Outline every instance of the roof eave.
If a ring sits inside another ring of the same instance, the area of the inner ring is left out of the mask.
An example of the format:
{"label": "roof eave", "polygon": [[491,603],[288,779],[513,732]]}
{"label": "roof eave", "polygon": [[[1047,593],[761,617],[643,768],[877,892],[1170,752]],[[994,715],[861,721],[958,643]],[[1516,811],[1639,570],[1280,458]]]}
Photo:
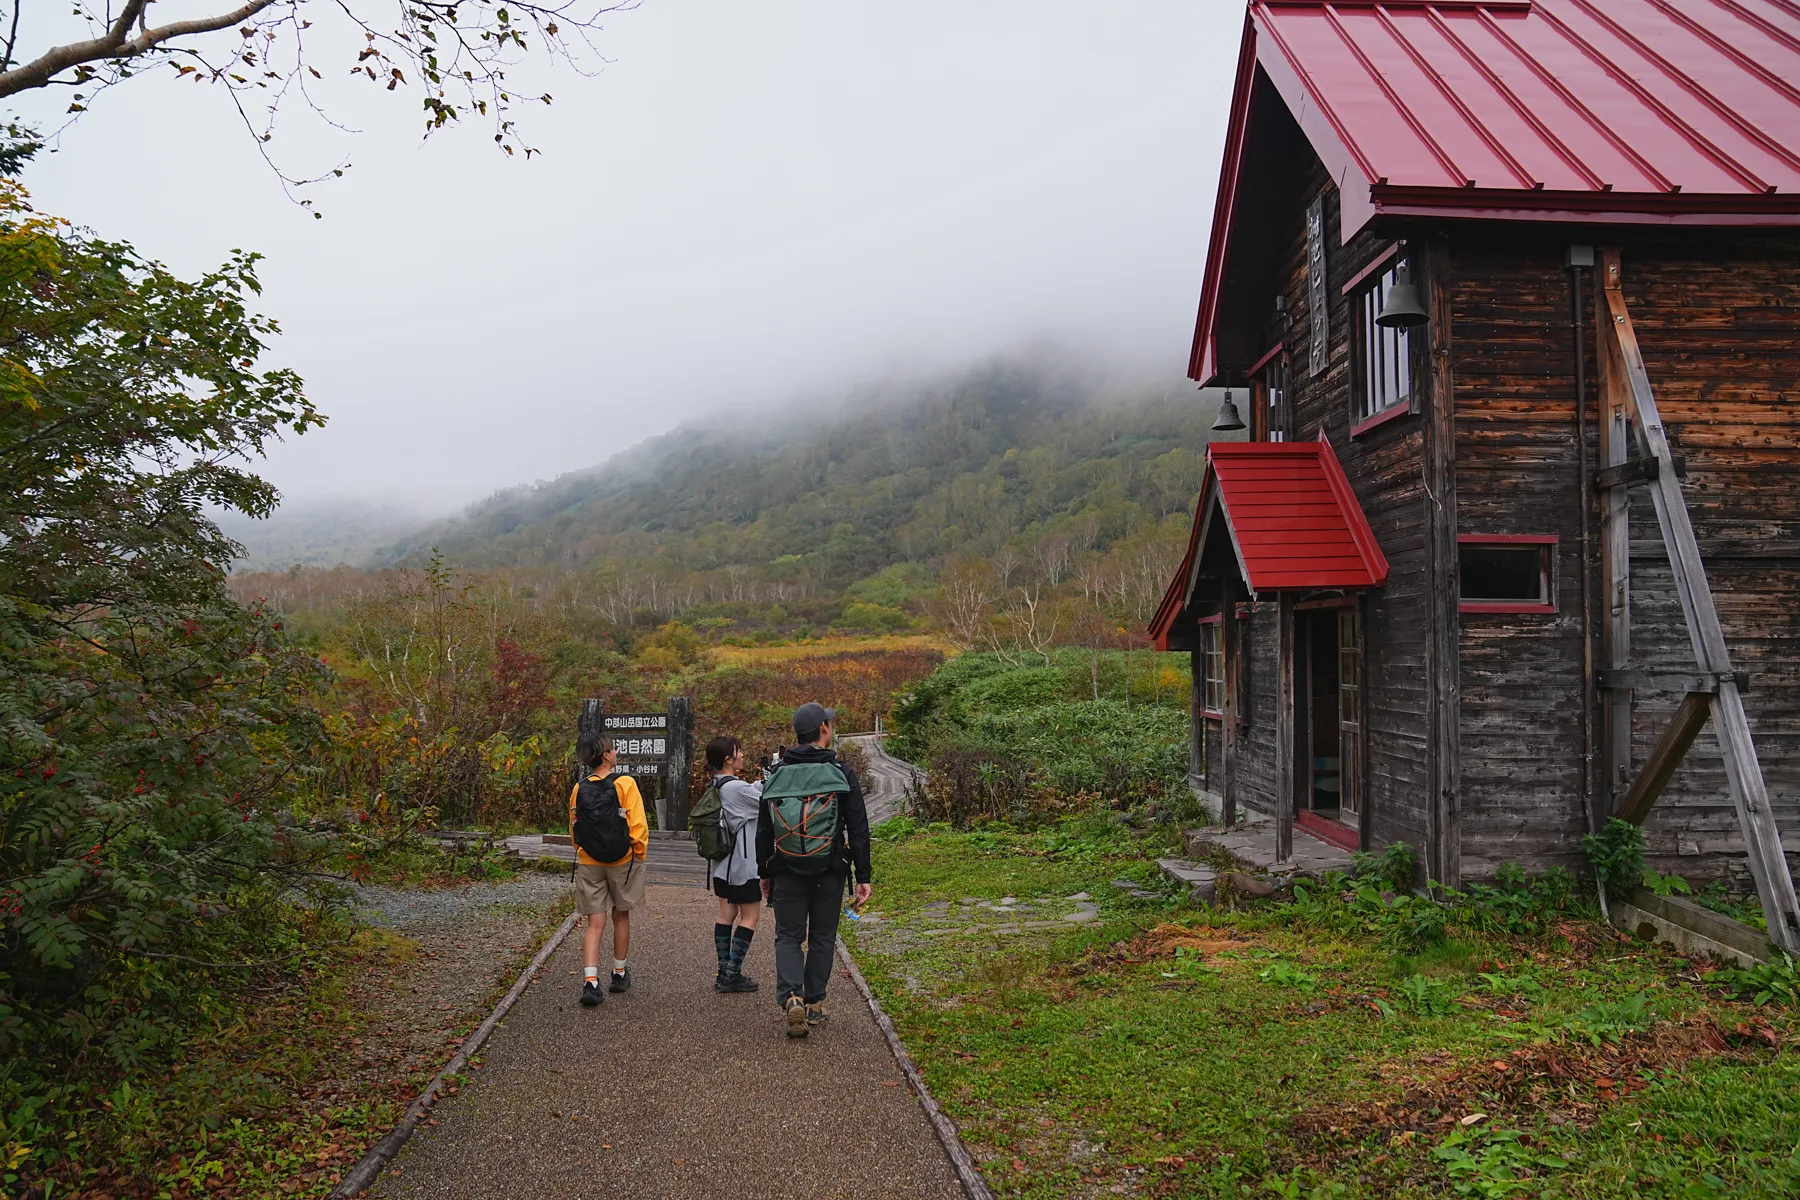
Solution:
{"label": "roof eave", "polygon": [[1256,65],[1256,36],[1253,18],[1247,11],[1241,45],[1217,193],[1214,204],[1208,250],[1193,345],[1190,353],[1189,376],[1205,385],[1217,372],[1213,340],[1213,333],[1249,119]]}
{"label": "roof eave", "polygon": [[1376,214],[1386,216],[1604,224],[1751,225],[1788,226],[1800,224],[1800,193],[1669,193],[1425,187],[1378,184],[1370,189]]}

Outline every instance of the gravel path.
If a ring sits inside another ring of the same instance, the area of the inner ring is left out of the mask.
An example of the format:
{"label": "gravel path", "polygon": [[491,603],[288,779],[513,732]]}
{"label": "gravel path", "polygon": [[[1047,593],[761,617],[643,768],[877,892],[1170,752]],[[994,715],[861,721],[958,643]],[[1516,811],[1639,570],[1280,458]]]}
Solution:
{"label": "gravel path", "polygon": [[410,933],[439,929],[491,910],[522,906],[539,906],[570,891],[571,884],[566,872],[554,873],[527,871],[512,879],[490,884],[472,883],[452,887],[409,889],[368,886],[358,888],[360,914],[366,922]]}
{"label": "gravel path", "polygon": [[575,930],[487,1044],[484,1061],[458,1096],[439,1105],[371,1194],[388,1198],[545,1196],[777,1200],[818,1197],[954,1200],[962,1194],[946,1156],[898,1069],[867,1007],[840,968],[829,1001],[832,1021],[805,1039],[786,1039],[774,1000],[773,921],[767,915],[752,948],[749,972],[765,985],[759,994],[719,996],[710,989],[716,965],[711,939],[715,902],[697,889],[654,885],[634,923],[633,990],[589,1011],[579,1007],[581,938]]}
{"label": "gravel path", "polygon": [[363,919],[403,936],[392,956],[377,956],[362,976],[349,981],[347,1002],[367,1018],[335,1059],[324,1068],[305,1098],[320,1106],[383,1097],[401,1105],[410,1102],[450,1056],[456,1042],[484,1018],[538,948],[547,931],[568,912],[574,898],[566,876],[526,873],[506,882],[413,890],[367,887],[360,889]]}

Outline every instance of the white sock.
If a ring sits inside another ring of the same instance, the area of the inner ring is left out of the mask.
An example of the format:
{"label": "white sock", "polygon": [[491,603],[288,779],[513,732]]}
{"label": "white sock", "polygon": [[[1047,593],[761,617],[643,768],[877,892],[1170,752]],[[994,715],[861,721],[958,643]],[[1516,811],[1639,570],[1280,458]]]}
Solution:
{"label": "white sock", "polygon": [[592,967],[586,967],[584,970],[585,980],[592,982],[597,982],[599,969],[596,965]]}
{"label": "white sock", "polygon": [[623,973],[627,968],[627,960],[616,958],[613,961],[613,969],[614,973]]}

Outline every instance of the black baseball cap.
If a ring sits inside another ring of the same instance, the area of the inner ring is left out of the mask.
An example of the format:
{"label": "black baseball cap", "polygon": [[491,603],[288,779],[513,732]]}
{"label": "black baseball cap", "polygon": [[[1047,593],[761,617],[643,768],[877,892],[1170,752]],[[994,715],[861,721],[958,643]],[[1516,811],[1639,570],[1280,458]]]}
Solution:
{"label": "black baseball cap", "polygon": [[815,702],[807,702],[794,711],[793,726],[796,736],[803,741],[809,740],[817,734],[822,725],[835,719],[835,710],[823,706]]}

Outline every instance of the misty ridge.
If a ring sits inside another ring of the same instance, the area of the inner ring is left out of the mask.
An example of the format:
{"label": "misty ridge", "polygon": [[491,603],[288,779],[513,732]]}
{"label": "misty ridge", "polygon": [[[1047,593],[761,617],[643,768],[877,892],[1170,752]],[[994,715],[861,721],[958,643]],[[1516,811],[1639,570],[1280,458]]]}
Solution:
{"label": "misty ridge", "polygon": [[580,569],[609,559],[657,561],[688,571],[780,566],[837,587],[896,563],[940,561],[950,555],[990,555],[1022,537],[1062,528],[1080,545],[1097,549],[1191,507],[1218,398],[1197,393],[1186,380],[1135,375],[1049,352],[1001,358],[933,377],[883,380],[751,412],[720,412],[610,453],[598,464],[549,480],[503,490],[446,519],[388,501],[298,504],[260,522],[229,513],[219,523],[246,548],[238,573],[339,565],[372,568],[421,565],[437,550],[452,566],[476,570],[515,568]]}

